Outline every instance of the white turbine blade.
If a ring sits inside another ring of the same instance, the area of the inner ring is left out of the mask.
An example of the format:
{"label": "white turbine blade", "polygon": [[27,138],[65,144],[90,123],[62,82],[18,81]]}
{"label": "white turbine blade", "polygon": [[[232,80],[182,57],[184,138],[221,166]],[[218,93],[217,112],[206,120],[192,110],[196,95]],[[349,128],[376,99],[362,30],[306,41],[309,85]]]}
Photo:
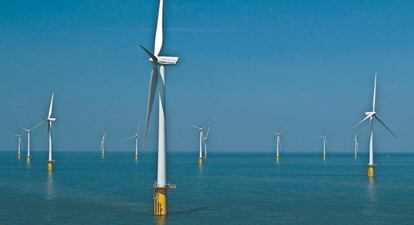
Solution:
{"label": "white turbine blade", "polygon": [[287,129],[291,126],[289,125],[287,126],[280,131],[279,134],[281,134],[287,130],[289,130]]}
{"label": "white turbine blade", "polygon": [[54,97],[54,93],[52,93],[52,95],[50,105],[48,114],[48,118],[50,118],[52,114],[53,103]]}
{"label": "white turbine blade", "polygon": [[277,135],[279,134],[275,131],[271,129],[268,131],[276,135]]}
{"label": "white turbine blade", "polygon": [[393,131],[387,126],[386,125],[378,116],[379,115],[375,115],[374,118],[376,119],[389,131],[394,137],[395,138],[397,139],[397,137]]}
{"label": "white turbine blade", "polygon": [[154,51],[154,55],[157,56],[158,56],[161,50],[163,42],[163,0],[160,0],[159,4],[159,8],[157,22],[156,32],[155,36]]}
{"label": "white turbine blade", "polygon": [[141,122],[139,122],[137,128],[136,135],[138,135],[140,130]]}
{"label": "white turbine blade", "polygon": [[203,128],[198,126],[197,126],[193,124],[190,124],[188,125],[194,128],[199,130]]}
{"label": "white turbine blade", "polygon": [[27,132],[31,131],[30,130],[24,127],[21,127],[21,129],[25,130]]}
{"label": "white turbine blade", "polygon": [[376,94],[377,78],[377,74],[375,73],[374,83],[373,96],[373,103],[372,101],[373,107],[373,112],[375,112],[376,104]]}
{"label": "white turbine blade", "polygon": [[133,136],[128,137],[123,140],[126,141],[137,137],[137,135],[133,135]]}
{"label": "white turbine blade", "polygon": [[17,137],[20,137],[22,135],[14,134],[16,133],[11,133],[9,134]]}
{"label": "white turbine blade", "polygon": [[142,45],[139,45],[149,56],[153,61],[155,63],[159,62],[158,61],[157,57],[154,55]]}
{"label": "white turbine blade", "polygon": [[149,124],[151,116],[152,108],[156,92],[158,80],[158,69],[156,64],[154,62],[153,66],[150,81],[148,97],[147,108],[147,112],[145,124],[144,139],[144,141],[146,141],[149,127]]}
{"label": "white turbine blade", "polygon": [[331,133],[332,133],[333,129],[330,129],[326,135],[325,136],[327,139]]}
{"label": "white turbine blade", "polygon": [[354,128],[358,127],[358,126],[364,122],[366,120],[372,116],[371,114],[369,115],[368,115],[353,127]]}
{"label": "white turbine blade", "polygon": [[35,129],[44,123],[46,122],[44,121],[43,121],[39,123],[30,129],[30,130],[34,130]]}
{"label": "white turbine blade", "polygon": [[209,134],[210,127],[208,127],[205,138],[207,139]]}
{"label": "white turbine blade", "polygon": [[202,128],[203,128],[211,124],[216,118],[217,117],[214,117],[211,119],[202,126]]}

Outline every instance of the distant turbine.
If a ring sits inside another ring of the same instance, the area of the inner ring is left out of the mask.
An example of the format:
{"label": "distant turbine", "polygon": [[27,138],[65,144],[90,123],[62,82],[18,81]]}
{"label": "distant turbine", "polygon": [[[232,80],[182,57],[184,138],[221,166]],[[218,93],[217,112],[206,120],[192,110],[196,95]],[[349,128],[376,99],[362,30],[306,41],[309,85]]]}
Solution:
{"label": "distant turbine", "polygon": [[208,121],[208,122],[201,126],[199,126],[191,124],[189,125],[191,126],[199,131],[199,152],[198,165],[201,166],[202,166],[203,160],[203,145],[204,131],[205,127],[211,123],[216,118],[213,118]]}
{"label": "distant turbine", "polygon": [[277,132],[273,130],[270,131],[276,136],[276,154],[275,159],[276,161],[280,161],[280,154],[281,144],[280,135],[284,132],[290,127],[288,126],[284,128],[278,132]]}
{"label": "distant turbine", "polygon": [[394,132],[388,127],[385,124],[380,118],[376,112],[376,94],[377,74],[375,74],[374,81],[373,95],[372,106],[372,110],[371,112],[367,112],[365,113],[366,117],[363,119],[357,124],[353,127],[355,128],[359,126],[365,121],[369,119],[370,127],[369,157],[368,172],[368,177],[374,177],[374,161],[373,157],[374,151],[374,120],[376,120],[382,125],[396,138],[397,138]]}
{"label": "distant turbine", "polygon": [[208,138],[209,134],[210,127],[208,127],[207,130],[206,134],[207,135],[203,136],[204,152],[204,159],[207,159],[207,153],[208,155],[207,150],[207,144],[209,140]]}
{"label": "distant turbine", "polygon": [[327,139],[332,132],[332,130],[331,130],[324,136],[319,136],[319,139],[320,137],[323,141],[323,160],[326,160],[326,144],[328,143],[328,139]]}
{"label": "distant turbine", "polygon": [[102,161],[105,157],[105,140],[107,133],[106,131],[102,136],[101,139],[100,147],[101,157]]}
{"label": "distant turbine", "polygon": [[[158,151],[157,174],[157,180],[154,186],[155,191],[154,202],[154,214],[162,216],[167,214],[167,189],[171,188],[175,188],[175,185],[171,185],[167,183],[166,168],[166,130],[165,126],[166,120],[165,85],[166,87],[165,66],[168,65],[175,65],[179,59],[178,57],[164,56],[159,56],[162,48],[163,40],[163,0],[159,0],[159,9],[155,37],[154,48],[154,52],[152,53],[141,45],[139,46],[149,55],[152,66],[152,70],[151,74],[148,101],[146,120],[144,136],[144,141],[147,141],[147,136],[153,103],[155,97],[157,86],[159,86],[159,106],[158,139]],[[157,71],[159,66],[159,72]]]}
{"label": "distant turbine", "polygon": [[51,99],[48,114],[46,120],[48,123],[48,138],[49,150],[48,165],[47,163],[48,172],[52,172],[53,170],[52,150],[52,123],[56,121],[56,118],[52,117],[53,104],[54,98],[54,92],[51,97]]}
{"label": "distant turbine", "polygon": [[19,161],[21,158],[21,146],[22,140],[21,142],[21,137],[23,133],[19,134],[12,133],[10,134],[18,138],[18,151],[17,156]]}
{"label": "distant turbine", "polygon": [[26,156],[27,163],[30,163],[31,162],[30,147],[30,142],[31,132],[38,127],[44,123],[46,121],[41,121],[41,122],[37,124],[31,128],[29,129],[22,127],[21,128],[27,132],[27,158]]}
{"label": "distant turbine", "polygon": [[358,140],[358,136],[356,133],[354,136],[354,158],[357,159],[358,155],[359,147]]}
{"label": "distant turbine", "polygon": [[138,160],[139,157],[138,152],[138,142],[140,137],[139,134],[140,125],[138,125],[136,132],[134,135],[127,138],[125,139],[128,140],[133,139],[134,137],[135,141],[135,152],[134,159],[137,160]]}

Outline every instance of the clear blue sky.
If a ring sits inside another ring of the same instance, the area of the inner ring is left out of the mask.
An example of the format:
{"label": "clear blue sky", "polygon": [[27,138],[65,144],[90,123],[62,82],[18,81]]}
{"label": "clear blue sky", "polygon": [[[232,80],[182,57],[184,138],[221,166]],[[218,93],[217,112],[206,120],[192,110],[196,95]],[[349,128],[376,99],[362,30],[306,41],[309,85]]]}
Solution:
{"label": "clear blue sky", "polygon": [[[398,142],[382,128],[377,126],[377,150],[382,152],[411,151],[414,146],[412,141],[414,84],[414,3],[410,1],[305,1],[165,0],[165,39],[163,53],[182,57],[179,65],[167,69],[168,145],[171,150],[196,151],[198,135],[187,123],[202,123],[214,114],[218,117],[211,130],[211,151],[273,151],[274,141],[268,129],[280,129],[288,124],[293,124],[282,139],[286,151],[320,151],[321,143],[316,137],[334,128],[330,141],[334,151],[352,151],[354,131],[361,134],[361,150],[367,152],[368,126],[352,131],[352,126],[361,119],[371,103],[373,74],[378,71],[378,112],[399,137]],[[107,151],[133,148],[133,143],[121,141],[134,132],[138,120],[144,121],[150,68],[147,57],[137,46],[141,43],[152,48],[158,2],[154,0],[128,1],[19,1],[0,2],[0,149],[14,149],[16,140],[7,133],[18,131],[20,126],[32,126],[46,114],[51,92],[55,92],[57,122],[54,127],[54,141],[57,150],[98,150],[100,134],[108,130]],[[46,150],[46,126],[33,133],[33,149]],[[155,127],[151,131],[149,149],[154,147]]]}

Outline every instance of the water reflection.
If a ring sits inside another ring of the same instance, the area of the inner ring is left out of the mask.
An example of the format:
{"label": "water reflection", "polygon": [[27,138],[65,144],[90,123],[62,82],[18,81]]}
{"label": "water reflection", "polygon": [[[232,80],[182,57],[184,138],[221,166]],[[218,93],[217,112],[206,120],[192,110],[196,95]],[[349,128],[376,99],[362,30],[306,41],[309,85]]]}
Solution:
{"label": "water reflection", "polygon": [[371,202],[375,201],[376,199],[376,191],[375,180],[373,178],[369,178],[368,180],[367,189],[367,193],[368,201]]}
{"label": "water reflection", "polygon": [[167,221],[166,216],[154,216],[154,225],[166,225],[167,223]]}
{"label": "water reflection", "polygon": [[48,173],[47,181],[46,192],[47,195],[46,198],[48,200],[54,199],[55,195],[55,190],[53,178],[53,173]]}

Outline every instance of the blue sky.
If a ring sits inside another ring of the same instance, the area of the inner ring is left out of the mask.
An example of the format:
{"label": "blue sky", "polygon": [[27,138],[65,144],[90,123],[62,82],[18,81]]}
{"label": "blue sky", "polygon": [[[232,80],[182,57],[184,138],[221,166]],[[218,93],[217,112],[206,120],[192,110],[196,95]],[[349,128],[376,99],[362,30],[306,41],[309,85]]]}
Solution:
{"label": "blue sky", "polygon": [[[352,131],[352,126],[361,119],[371,104],[373,74],[378,71],[378,113],[400,138],[396,140],[382,128],[376,125],[376,149],[383,152],[412,151],[411,132],[413,125],[414,67],[412,61],[414,57],[414,3],[409,1],[305,1],[165,0],[165,33],[163,54],[181,56],[179,65],[167,68],[168,144],[170,150],[196,151],[198,135],[187,123],[201,124],[214,115],[218,117],[211,129],[211,151],[273,151],[275,142],[268,129],[279,129],[291,124],[282,141],[286,151],[321,151],[321,142],[316,137],[332,128],[331,151],[352,151],[354,133],[359,132],[361,151],[367,152],[368,126]],[[152,48],[158,2],[154,0],[137,1],[1,1],[0,9],[0,149],[14,149],[16,140],[7,133],[18,131],[20,126],[32,126],[46,114],[50,95],[55,92],[57,122],[54,127],[54,141],[57,150],[98,150],[100,134],[108,130],[107,151],[132,149],[134,144],[121,139],[133,134],[139,120],[144,121],[150,69],[147,56],[137,47],[139,43]],[[46,126],[33,133],[33,149],[46,150]],[[148,149],[154,148],[155,125],[150,134]]]}

